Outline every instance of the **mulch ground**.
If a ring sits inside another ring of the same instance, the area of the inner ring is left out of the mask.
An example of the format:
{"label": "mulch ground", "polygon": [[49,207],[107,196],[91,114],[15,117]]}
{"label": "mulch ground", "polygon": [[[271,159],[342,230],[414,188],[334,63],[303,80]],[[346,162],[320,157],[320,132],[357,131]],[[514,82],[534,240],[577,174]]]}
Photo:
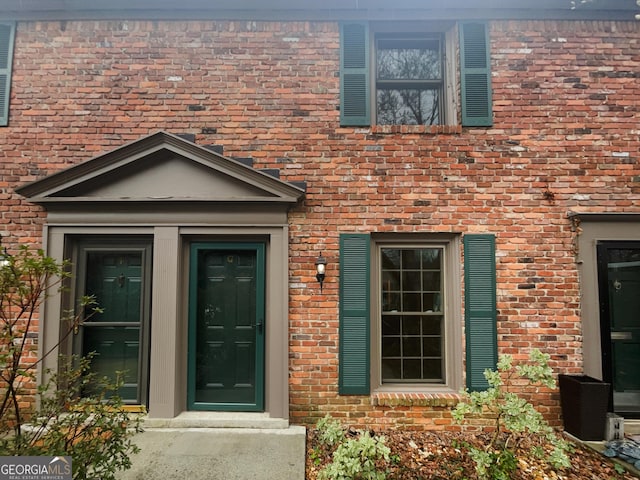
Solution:
{"label": "mulch ground", "polygon": [[[482,435],[475,435],[447,432],[395,431],[371,432],[385,437],[385,443],[391,450],[391,454],[396,460],[387,465],[380,465],[381,469],[388,471],[387,480],[474,480],[478,478],[475,472],[475,465],[467,454],[465,443],[482,447],[486,438]],[[630,480],[640,478],[616,465],[613,461],[585,446],[575,444],[571,457],[572,468],[556,471],[544,461],[536,457],[532,452],[534,446],[524,440],[518,445],[515,451],[518,462],[517,471],[511,476],[512,480]],[[316,480],[319,471],[331,461],[331,450],[318,442],[315,429],[308,429],[306,475],[307,480]]]}

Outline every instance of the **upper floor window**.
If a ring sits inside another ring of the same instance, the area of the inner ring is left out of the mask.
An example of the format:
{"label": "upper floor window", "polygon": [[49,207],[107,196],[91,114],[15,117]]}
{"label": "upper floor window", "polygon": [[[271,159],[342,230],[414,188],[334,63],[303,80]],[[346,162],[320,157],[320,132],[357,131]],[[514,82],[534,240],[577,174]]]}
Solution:
{"label": "upper floor window", "polygon": [[[487,25],[478,22],[462,23],[455,27],[452,23],[435,26],[412,22],[406,25],[374,23],[354,23],[341,24],[341,125],[367,126],[372,124],[385,125],[423,125],[456,124],[482,126],[490,126],[492,122],[489,61],[489,46]],[[455,67],[459,51],[459,68]],[[460,38],[456,38],[456,30]]]}
{"label": "upper floor window", "polygon": [[442,123],[443,75],[442,41],[440,37],[398,36],[382,35],[376,38],[376,116],[378,125],[435,125]]}

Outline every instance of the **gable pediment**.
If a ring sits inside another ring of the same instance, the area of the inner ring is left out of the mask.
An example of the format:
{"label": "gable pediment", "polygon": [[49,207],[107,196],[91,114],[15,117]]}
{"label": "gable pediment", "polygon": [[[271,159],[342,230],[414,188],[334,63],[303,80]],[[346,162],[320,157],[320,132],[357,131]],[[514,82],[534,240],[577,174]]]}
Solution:
{"label": "gable pediment", "polygon": [[295,204],[304,194],[303,189],[179,137],[165,132],[159,132],[19,188],[15,191],[35,203],[100,202],[229,202],[235,203],[252,202],[271,202]]}

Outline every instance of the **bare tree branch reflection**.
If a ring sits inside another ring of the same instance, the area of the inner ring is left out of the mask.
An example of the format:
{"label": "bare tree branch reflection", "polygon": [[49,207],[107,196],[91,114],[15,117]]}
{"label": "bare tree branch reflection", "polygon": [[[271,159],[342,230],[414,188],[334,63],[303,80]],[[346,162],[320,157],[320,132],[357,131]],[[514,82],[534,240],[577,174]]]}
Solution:
{"label": "bare tree branch reflection", "polygon": [[394,38],[379,39],[377,51],[377,119],[379,124],[432,125],[441,123],[440,113],[442,81],[442,65],[439,39]]}

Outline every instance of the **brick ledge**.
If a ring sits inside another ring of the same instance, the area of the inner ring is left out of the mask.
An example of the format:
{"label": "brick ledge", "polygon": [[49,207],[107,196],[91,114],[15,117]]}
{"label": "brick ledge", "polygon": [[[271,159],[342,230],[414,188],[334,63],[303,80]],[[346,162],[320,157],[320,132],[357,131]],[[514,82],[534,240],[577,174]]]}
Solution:
{"label": "brick ledge", "polygon": [[373,406],[387,406],[391,407],[404,406],[444,407],[455,407],[462,399],[462,395],[455,393],[434,393],[412,392],[404,392],[400,393],[394,392],[376,392],[371,395],[371,401]]}
{"label": "brick ledge", "polygon": [[449,135],[462,134],[462,127],[458,125],[435,125],[431,126],[419,125],[376,125],[371,127],[371,133],[380,135],[387,134],[430,134],[434,135],[439,134]]}

